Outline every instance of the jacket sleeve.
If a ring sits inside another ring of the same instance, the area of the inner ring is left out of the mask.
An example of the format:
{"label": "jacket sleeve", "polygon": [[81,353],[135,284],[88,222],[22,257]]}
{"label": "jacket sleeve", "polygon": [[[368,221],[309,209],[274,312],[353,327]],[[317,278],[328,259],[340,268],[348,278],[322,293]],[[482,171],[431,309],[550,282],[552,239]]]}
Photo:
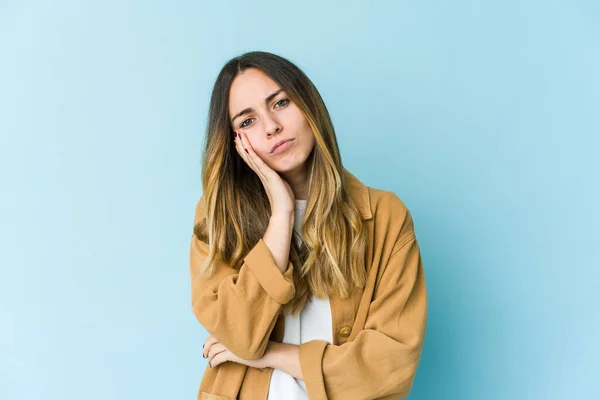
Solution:
{"label": "jacket sleeve", "polygon": [[[286,271],[282,274],[269,248],[262,239],[248,252],[240,268],[236,269],[222,262],[215,261],[213,274],[200,276],[199,271],[208,253],[208,244],[192,235],[190,253],[191,295],[193,312],[203,327],[234,354],[246,360],[258,359],[264,355],[271,332],[284,305],[294,297],[295,289],[293,278],[293,265],[289,261]],[[198,222],[205,217],[202,197],[197,205],[194,221]]]}
{"label": "jacket sleeve", "polygon": [[336,346],[322,340],[314,340],[299,345],[300,364],[309,397],[316,400],[361,399],[374,399],[387,396],[391,398],[405,398],[409,394],[416,372],[425,336],[427,316],[427,303],[424,273],[418,243],[413,233],[396,242],[384,270],[376,284],[364,328],[357,335],[354,340]]}

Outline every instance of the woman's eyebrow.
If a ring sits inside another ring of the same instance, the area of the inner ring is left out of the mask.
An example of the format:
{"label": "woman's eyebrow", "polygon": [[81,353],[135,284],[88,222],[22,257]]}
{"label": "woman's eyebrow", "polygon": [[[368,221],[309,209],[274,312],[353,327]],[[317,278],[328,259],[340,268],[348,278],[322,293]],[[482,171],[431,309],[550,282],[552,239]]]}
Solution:
{"label": "woman's eyebrow", "polygon": [[[231,121],[233,122],[235,119],[245,114],[247,114],[253,111],[252,107],[248,107],[243,110],[233,117]],[[265,104],[267,104],[276,96],[281,92],[284,90],[280,89],[265,98]]]}

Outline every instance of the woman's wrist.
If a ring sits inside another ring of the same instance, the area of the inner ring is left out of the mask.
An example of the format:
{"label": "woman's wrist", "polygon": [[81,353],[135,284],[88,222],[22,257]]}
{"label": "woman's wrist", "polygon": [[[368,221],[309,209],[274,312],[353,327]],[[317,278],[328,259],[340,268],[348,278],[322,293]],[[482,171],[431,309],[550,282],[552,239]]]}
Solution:
{"label": "woman's wrist", "polygon": [[289,261],[290,245],[294,223],[293,213],[291,217],[281,216],[282,215],[271,216],[268,226],[263,236],[263,240],[269,249],[279,269],[283,273],[287,270]]}
{"label": "woman's wrist", "polygon": [[280,370],[298,379],[304,380],[299,359],[299,347],[298,345],[275,342],[270,340],[265,352],[264,361],[267,367]]}
{"label": "woman's wrist", "polygon": [[270,368],[276,368],[277,363],[276,360],[278,356],[278,351],[280,347],[280,343],[273,341],[269,341],[266,349],[264,355],[264,365],[263,369]]}

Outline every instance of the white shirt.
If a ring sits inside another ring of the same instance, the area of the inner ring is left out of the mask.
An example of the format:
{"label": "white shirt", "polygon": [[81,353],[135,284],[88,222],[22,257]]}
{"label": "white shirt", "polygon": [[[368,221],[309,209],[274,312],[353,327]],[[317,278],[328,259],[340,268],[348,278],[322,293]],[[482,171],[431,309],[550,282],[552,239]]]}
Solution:
{"label": "white shirt", "polygon": [[[285,315],[283,343],[295,344],[299,344],[318,339],[327,341],[333,344],[330,302],[328,298],[320,299],[313,295],[312,301],[308,300],[301,312],[297,315]],[[298,400],[303,399],[308,400],[307,390],[303,380],[298,379],[278,369],[274,369],[271,377],[267,400]],[[306,206],[307,200],[299,200],[295,199],[295,215],[294,230],[301,236],[301,229],[302,219]]]}

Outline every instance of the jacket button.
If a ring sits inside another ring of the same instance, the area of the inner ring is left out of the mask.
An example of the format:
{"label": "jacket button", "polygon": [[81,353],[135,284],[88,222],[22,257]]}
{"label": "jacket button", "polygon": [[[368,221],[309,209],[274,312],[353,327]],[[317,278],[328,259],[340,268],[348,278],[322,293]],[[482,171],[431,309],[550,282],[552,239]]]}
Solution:
{"label": "jacket button", "polygon": [[349,327],[343,327],[339,332],[341,336],[346,337],[350,336],[351,332],[351,328]]}

